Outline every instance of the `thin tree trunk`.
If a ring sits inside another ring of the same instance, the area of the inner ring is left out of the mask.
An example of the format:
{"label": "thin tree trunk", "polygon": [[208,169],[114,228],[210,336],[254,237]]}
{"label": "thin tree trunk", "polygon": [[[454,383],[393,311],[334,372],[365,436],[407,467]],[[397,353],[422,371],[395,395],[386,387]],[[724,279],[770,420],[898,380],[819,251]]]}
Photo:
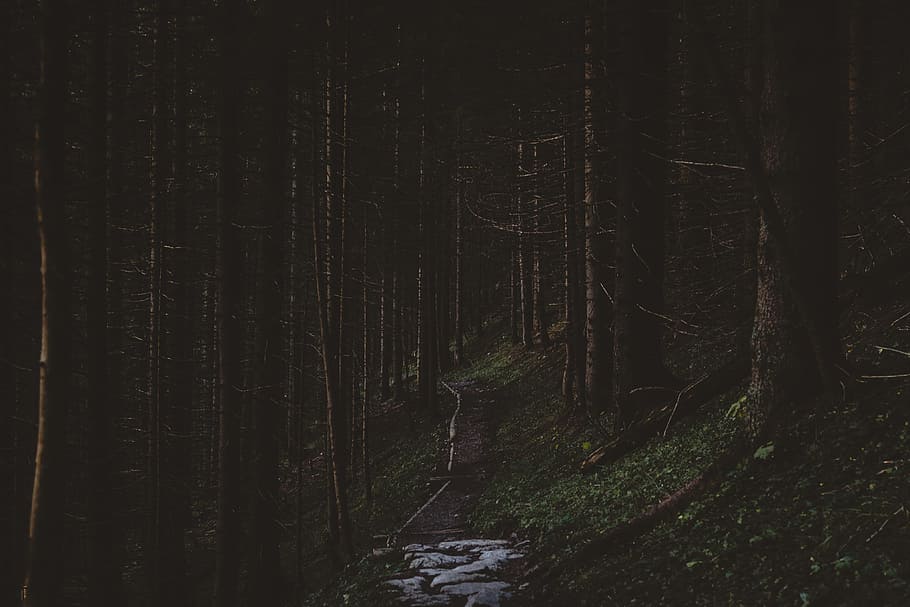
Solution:
{"label": "thin tree trunk", "polygon": [[266,228],[262,247],[263,275],[260,282],[261,317],[257,325],[260,333],[261,377],[254,408],[255,442],[255,491],[253,503],[253,561],[251,565],[251,592],[258,602],[269,604],[280,602],[281,573],[279,551],[281,532],[279,517],[279,474],[278,431],[281,407],[284,400],[284,387],[286,342],[282,314],[282,299],[284,276],[288,186],[288,139],[286,134],[288,119],[288,59],[287,6],[285,0],[271,0],[264,5],[266,40],[263,59],[266,71],[263,95],[267,116],[263,141],[264,221]]}
{"label": "thin tree trunk", "polygon": [[371,343],[370,336],[369,294],[367,278],[368,244],[369,240],[368,235],[367,207],[363,206],[362,221],[363,234],[362,239],[361,284],[362,334],[362,370],[361,374],[362,388],[361,429],[361,459],[363,487],[365,504],[369,507],[372,501],[372,483],[369,454],[369,413],[370,397],[369,364]]}
{"label": "thin tree trunk", "polygon": [[454,322],[454,362],[456,367],[464,366],[465,362],[464,349],[464,319],[463,302],[464,280],[463,271],[464,259],[464,216],[463,211],[465,191],[465,187],[460,169],[460,155],[456,155],[456,164],[455,235],[455,299]]}
{"label": "thin tree trunk", "polygon": [[39,366],[38,427],[34,481],[29,526],[29,554],[22,595],[25,607],[54,607],[60,604],[64,575],[64,552],[59,543],[64,531],[66,469],[66,418],[71,358],[70,337],[72,328],[69,298],[72,282],[68,260],[68,239],[64,187],[64,167],[65,149],[64,126],[67,74],[67,36],[65,4],[62,0],[42,0],[40,5],[41,63],[35,155],[35,184],[41,257],[41,352]]}
{"label": "thin tree trunk", "polygon": [[163,520],[169,513],[163,493],[169,489],[161,486],[166,474],[162,430],[165,426],[162,414],[161,384],[164,335],[161,326],[164,313],[162,308],[165,300],[162,291],[164,225],[171,165],[168,92],[169,84],[168,58],[170,51],[170,0],[157,0],[155,12],[155,26],[153,68],[154,80],[151,153],[151,183],[152,195],[149,203],[148,316],[148,384],[147,499],[148,515],[145,550],[150,595],[153,603],[161,603],[169,594],[170,587],[165,582],[165,573],[169,564],[165,558],[165,532],[170,521]]}
{"label": "thin tree trunk", "polygon": [[192,591],[188,583],[185,535],[191,524],[192,451],[191,440],[192,433],[193,379],[196,375],[193,354],[194,332],[191,280],[190,232],[191,216],[189,205],[187,176],[188,168],[188,126],[187,105],[188,99],[187,64],[189,60],[186,28],[187,0],[178,0],[175,7],[174,98],[174,150],[173,165],[174,249],[182,258],[172,263],[175,284],[176,334],[174,365],[175,386],[169,410],[172,414],[173,431],[169,456],[171,463],[169,470],[176,483],[170,490],[166,556],[172,605],[189,605],[192,601]]}
{"label": "thin tree trunk", "polygon": [[602,85],[598,82],[603,78],[603,19],[601,3],[589,0],[584,21],[584,85],[583,108],[584,142],[584,202],[586,313],[585,322],[586,350],[586,403],[591,411],[598,412],[605,409],[610,399],[612,356],[610,333],[611,316],[609,286],[607,281],[609,260],[604,218],[606,206],[601,199],[600,185],[603,178],[599,137],[603,124],[603,101],[597,98]]}
{"label": "thin tree trunk", "polygon": [[418,381],[419,401],[424,410],[435,411],[436,386],[435,381],[435,313],[436,307],[434,277],[434,261],[432,253],[434,246],[434,220],[428,179],[429,152],[428,133],[431,129],[427,111],[426,75],[427,67],[423,65],[421,103],[424,109],[420,129],[418,171],[418,185],[420,238],[418,305],[419,317],[417,325],[418,333]]}
{"label": "thin tree trunk", "polygon": [[571,125],[566,125],[563,142],[564,206],[564,320],[565,362],[562,383],[562,393],[564,397],[564,407],[566,412],[574,411],[584,390],[583,379],[583,370],[580,379],[578,372],[581,360],[578,336],[581,317],[577,315],[577,301],[579,276],[576,200],[574,172],[573,145],[574,130]]}
{"label": "thin tree trunk", "polygon": [[533,348],[534,314],[533,302],[534,298],[533,271],[534,259],[530,220],[531,210],[528,202],[529,190],[528,175],[527,144],[519,143],[517,147],[517,160],[516,175],[518,183],[518,210],[519,230],[518,239],[519,243],[518,250],[520,294],[521,300],[521,337],[523,345],[527,348]]}
{"label": "thin tree trunk", "polygon": [[[736,284],[736,297],[735,301],[737,326],[736,339],[736,349],[744,355],[751,351],[751,340],[756,300],[756,290],[757,278],[756,273],[758,230],[758,206],[751,203],[744,211],[742,225],[742,249],[741,258],[742,266]],[[747,33],[746,40],[744,80],[746,86],[745,107],[746,118],[755,133],[758,127],[763,75],[762,64],[762,28],[761,3],[745,0],[745,26]]]}
{"label": "thin tree trunk", "polygon": [[90,182],[94,185],[89,214],[89,279],[87,309],[87,328],[88,350],[87,370],[89,431],[89,499],[88,508],[89,530],[89,562],[88,591],[91,603],[102,607],[122,604],[124,599],[120,570],[118,536],[114,521],[112,438],[113,431],[111,397],[108,381],[107,272],[108,263],[107,220],[107,106],[108,88],[107,67],[108,37],[108,4],[106,0],[95,0],[93,7],[93,51],[90,89],[92,132],[90,147]]}
{"label": "thin tree trunk", "polygon": [[[521,322],[521,298],[519,274],[520,273],[518,248],[519,238],[518,234],[514,234],[511,239],[509,281],[510,296],[509,300],[510,310],[510,330],[511,340],[513,344],[517,344],[521,342],[520,328]],[[479,296],[475,296],[475,306],[479,305]]]}
{"label": "thin tree trunk", "polygon": [[216,527],[216,561],[214,587],[214,606],[231,607],[238,604],[238,580],[240,572],[240,548],[242,529],[239,515],[240,501],[240,473],[241,359],[241,287],[241,241],[236,219],[242,188],[239,152],[239,132],[241,84],[235,71],[239,56],[240,43],[239,18],[240,0],[223,0],[221,7],[222,28],[219,32],[221,105],[219,119],[220,146],[218,194],[217,198],[219,235],[217,272],[218,276],[218,317],[219,424],[218,509]]}
{"label": "thin tree trunk", "polygon": [[534,199],[532,224],[535,232],[533,239],[533,288],[534,310],[536,329],[542,347],[546,348],[550,345],[549,333],[549,320],[547,316],[544,273],[544,260],[542,226],[542,213],[539,171],[538,154],[538,145],[532,145],[531,164],[532,182],[534,186],[532,190]]}

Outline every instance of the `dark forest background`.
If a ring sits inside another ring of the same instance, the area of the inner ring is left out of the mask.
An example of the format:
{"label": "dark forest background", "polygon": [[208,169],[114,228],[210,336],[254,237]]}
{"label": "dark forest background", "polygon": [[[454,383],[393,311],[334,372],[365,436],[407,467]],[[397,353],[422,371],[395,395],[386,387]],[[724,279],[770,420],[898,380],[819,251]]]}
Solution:
{"label": "dark forest background", "polygon": [[470,344],[497,330],[530,349],[564,353],[559,423],[595,428],[618,456],[665,429],[668,402],[675,422],[740,381],[749,385],[744,424],[751,445],[775,435],[814,393],[832,401],[848,398],[863,374],[902,374],[899,367],[869,371],[840,341],[842,326],[862,321],[852,311],[857,301],[904,301],[910,247],[910,82],[905,3],[899,0],[814,2],[757,1],[381,2],[254,0],[2,0],[0,43],[0,284],[7,285],[0,301],[0,523],[0,604],[17,605],[26,578],[28,605],[297,604],[384,531],[383,500],[394,500],[370,472],[390,448],[383,420],[390,411],[403,412],[413,432],[432,432],[444,406],[438,376],[470,362]]}

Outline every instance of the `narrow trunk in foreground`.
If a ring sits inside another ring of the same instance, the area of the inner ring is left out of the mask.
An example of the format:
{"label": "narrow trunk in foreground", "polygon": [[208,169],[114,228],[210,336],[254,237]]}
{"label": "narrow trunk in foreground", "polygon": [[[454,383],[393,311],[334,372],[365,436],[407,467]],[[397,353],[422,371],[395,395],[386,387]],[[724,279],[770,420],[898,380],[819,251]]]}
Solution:
{"label": "narrow trunk in foreground", "polygon": [[65,209],[64,170],[65,146],[64,130],[67,72],[66,2],[62,0],[42,0],[40,7],[41,63],[35,148],[35,185],[41,258],[41,351],[39,365],[38,425],[35,471],[30,513],[28,562],[22,592],[23,604],[27,607],[55,607],[60,604],[64,576],[64,552],[59,544],[64,532],[66,468],[66,417],[71,367],[70,337],[73,328],[70,316],[70,296],[72,281],[69,264],[67,221]]}

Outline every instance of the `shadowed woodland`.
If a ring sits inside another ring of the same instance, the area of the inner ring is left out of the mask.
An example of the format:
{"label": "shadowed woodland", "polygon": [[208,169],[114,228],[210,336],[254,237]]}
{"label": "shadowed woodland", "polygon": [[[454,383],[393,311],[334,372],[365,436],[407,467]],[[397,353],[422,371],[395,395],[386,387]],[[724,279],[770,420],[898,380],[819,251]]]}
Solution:
{"label": "shadowed woodland", "polygon": [[[903,1],[665,0],[386,2],[259,0],[0,0],[0,281],[8,286],[0,301],[0,606],[479,605],[776,604],[906,605],[910,599],[910,409],[910,85],[907,7]],[[508,568],[485,558],[462,581],[488,585],[470,596],[437,576],[428,602],[405,593],[416,552],[480,536],[507,549]],[[427,546],[404,550],[403,536]]]}

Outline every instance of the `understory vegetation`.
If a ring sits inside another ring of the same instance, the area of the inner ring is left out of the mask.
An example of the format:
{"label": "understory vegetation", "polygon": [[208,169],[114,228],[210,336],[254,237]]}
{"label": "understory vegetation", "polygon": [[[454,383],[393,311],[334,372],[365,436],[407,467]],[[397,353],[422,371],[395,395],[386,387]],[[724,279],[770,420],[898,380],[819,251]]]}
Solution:
{"label": "understory vegetation", "polygon": [[[816,411],[810,405],[787,421],[787,429],[726,472],[721,483],[665,524],[594,559],[575,562],[572,557],[588,541],[646,510],[704,471],[741,433],[744,385],[716,398],[696,415],[616,462],[582,475],[578,463],[605,438],[592,429],[596,424],[560,424],[560,352],[555,347],[545,351],[529,351],[501,336],[473,344],[473,364],[450,378],[475,381],[494,395],[498,425],[495,458],[496,471],[469,520],[479,536],[529,538],[533,547],[525,575],[529,593],[520,604],[623,605],[761,604],[812,605],[901,604],[910,593],[910,511],[910,485],[906,473],[910,428],[906,379],[867,380],[843,405]],[[378,583],[404,566],[399,554],[383,557],[364,556],[315,598],[314,604],[378,605],[390,600]],[[851,336],[851,351],[860,356],[875,356],[880,327],[889,325],[895,310],[879,310]],[[390,461],[386,481],[398,487],[413,473],[409,466]],[[569,561],[574,565],[554,579],[546,577],[552,566]]]}

